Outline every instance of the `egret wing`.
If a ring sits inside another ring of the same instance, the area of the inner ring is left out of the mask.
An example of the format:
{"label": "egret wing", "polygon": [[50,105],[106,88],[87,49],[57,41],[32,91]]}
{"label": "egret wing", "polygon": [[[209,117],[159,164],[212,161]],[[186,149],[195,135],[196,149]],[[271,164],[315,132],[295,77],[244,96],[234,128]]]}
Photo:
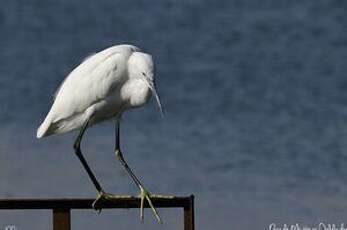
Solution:
{"label": "egret wing", "polygon": [[121,84],[127,77],[126,71],[127,67],[127,61],[132,53],[140,50],[138,47],[130,45],[118,45],[106,49],[87,58],[67,76],[57,91],[53,105],[44,121],[37,130],[37,137],[39,138],[56,133],[60,133],[70,131],[81,126],[86,118],[86,113],[92,106],[109,96],[110,92],[115,93]]}
{"label": "egret wing", "polygon": [[65,119],[76,114],[82,113],[92,105],[97,102],[107,97],[107,96],[111,91],[116,89],[119,84],[126,80],[126,57],[120,53],[117,52],[100,58],[97,54],[89,58],[74,70],[70,74],[63,83],[58,92],[50,112],[51,116],[52,122],[56,122],[62,119]]}

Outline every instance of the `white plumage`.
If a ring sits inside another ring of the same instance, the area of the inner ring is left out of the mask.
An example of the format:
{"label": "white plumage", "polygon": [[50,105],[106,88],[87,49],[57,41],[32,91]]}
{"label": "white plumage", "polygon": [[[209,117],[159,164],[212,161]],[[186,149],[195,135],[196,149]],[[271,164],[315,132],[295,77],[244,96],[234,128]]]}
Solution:
{"label": "white plumage", "polygon": [[159,98],[156,92],[154,77],[154,65],[151,55],[141,52],[139,48],[131,45],[117,45],[104,50],[89,57],[85,60],[69,74],[56,93],[54,102],[49,112],[44,121],[37,130],[37,137],[39,138],[50,135],[64,133],[80,128],[80,132],[74,144],[75,153],[85,169],[98,192],[98,195],[92,206],[98,210],[97,204],[100,199],[113,199],[115,196],[104,191],[86,161],[81,150],[80,145],[84,132],[89,126],[101,121],[111,118],[116,118],[116,132],[115,155],[139,189],[141,201],[140,214],[141,219],[143,219],[144,200],[147,200],[155,216],[160,223],[161,220],[159,214],[153,205],[150,198],[154,196],[150,194],[132,171],[126,162],[120,149],[120,117],[125,110],[140,106],[145,104],[153,92],[161,111],[161,106]]}
{"label": "white plumage", "polygon": [[89,126],[98,122],[114,117],[120,117],[124,110],[143,105],[147,102],[153,92],[161,109],[159,98],[156,92],[154,81],[154,65],[151,55],[141,52],[138,47],[130,45],[118,45],[106,49],[89,57],[85,60],[69,74],[56,93],[54,102],[49,112],[44,121],[37,130],[37,137],[39,138],[50,135],[64,133],[80,128],[89,119]]}

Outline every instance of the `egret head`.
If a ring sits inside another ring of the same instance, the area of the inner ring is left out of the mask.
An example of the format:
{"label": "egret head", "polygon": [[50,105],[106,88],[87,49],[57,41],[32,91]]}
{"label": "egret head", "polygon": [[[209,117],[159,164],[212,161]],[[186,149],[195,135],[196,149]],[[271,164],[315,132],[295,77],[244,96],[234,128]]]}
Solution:
{"label": "egret head", "polygon": [[151,55],[145,53],[139,52],[134,52],[131,56],[129,60],[129,76],[142,79],[148,86],[151,90],[156,100],[161,113],[163,115],[162,105],[161,104],[159,96],[157,92],[157,90],[155,80],[155,69],[153,60]]}

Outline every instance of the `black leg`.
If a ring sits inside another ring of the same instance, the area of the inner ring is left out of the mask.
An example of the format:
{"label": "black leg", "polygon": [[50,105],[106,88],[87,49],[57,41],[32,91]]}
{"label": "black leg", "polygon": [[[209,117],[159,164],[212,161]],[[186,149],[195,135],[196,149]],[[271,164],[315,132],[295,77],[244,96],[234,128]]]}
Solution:
{"label": "black leg", "polygon": [[115,154],[117,158],[121,163],[123,167],[130,176],[140,191],[140,196],[141,200],[140,207],[140,217],[141,221],[143,221],[144,215],[144,200],[146,199],[156,218],[159,223],[161,223],[161,219],[158,212],[155,208],[150,198],[152,195],[145,188],[141,183],[139,180],[132,171],[125,160],[122,153],[120,149],[120,122],[117,118],[116,124],[116,128],[115,130],[116,134],[115,149]]}
{"label": "black leg", "polygon": [[101,186],[97,180],[95,176],[90,168],[81,152],[80,145],[82,138],[88,126],[89,122],[88,120],[82,127],[76,140],[74,144],[74,147],[75,153],[78,158],[82,164],[84,168],[87,172],[95,187],[99,193],[103,193],[103,190]]}
{"label": "black leg", "polygon": [[140,189],[143,187],[140,181],[139,180],[132,171],[131,169],[125,160],[122,153],[120,149],[120,122],[118,119],[116,122],[116,134],[115,149],[115,153],[118,160],[119,160],[126,171],[130,176],[139,189]]}

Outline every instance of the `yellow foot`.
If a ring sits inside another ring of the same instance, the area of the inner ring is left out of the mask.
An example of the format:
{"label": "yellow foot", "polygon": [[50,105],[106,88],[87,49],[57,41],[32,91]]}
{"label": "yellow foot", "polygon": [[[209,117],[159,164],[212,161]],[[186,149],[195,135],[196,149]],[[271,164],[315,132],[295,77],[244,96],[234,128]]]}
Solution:
{"label": "yellow foot", "polygon": [[140,194],[139,196],[141,200],[140,215],[141,222],[143,221],[144,217],[144,200],[146,199],[151,209],[152,210],[155,217],[159,223],[162,223],[162,221],[158,212],[154,206],[151,200],[151,197],[158,198],[173,198],[173,197],[157,195],[151,195],[151,193],[142,186],[140,186]]}
{"label": "yellow foot", "polygon": [[155,194],[151,194],[152,199],[153,198],[162,199],[174,199],[175,197],[175,196],[161,195]]}
{"label": "yellow foot", "polygon": [[105,191],[99,191],[101,192],[97,192],[97,196],[95,200],[92,204],[93,209],[94,209],[100,213],[102,209],[103,208],[98,207],[98,203],[102,200],[108,200],[112,201],[113,199],[126,198],[131,198],[131,196],[121,195],[116,195],[104,192]]}

